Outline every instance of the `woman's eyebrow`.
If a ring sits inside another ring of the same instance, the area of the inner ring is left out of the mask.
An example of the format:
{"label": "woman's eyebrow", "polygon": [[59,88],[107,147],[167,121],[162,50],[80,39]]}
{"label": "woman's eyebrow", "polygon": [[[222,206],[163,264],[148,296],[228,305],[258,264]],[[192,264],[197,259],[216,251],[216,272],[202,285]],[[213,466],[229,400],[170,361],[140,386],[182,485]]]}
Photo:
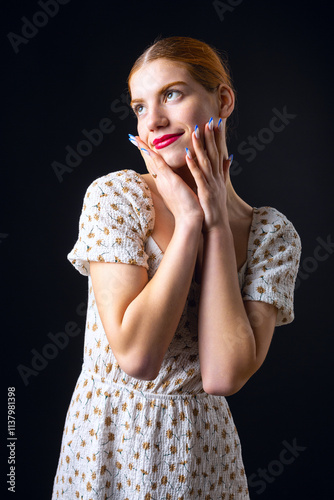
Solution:
{"label": "woman's eyebrow", "polygon": [[[176,85],[187,85],[187,83],[183,81],[173,81],[175,82],[171,82],[163,86],[157,93],[161,95],[162,94],[169,88]],[[130,105],[131,106],[135,103],[139,102],[143,102],[144,99],[142,99],[138,98],[140,99],[135,99],[131,100]]]}

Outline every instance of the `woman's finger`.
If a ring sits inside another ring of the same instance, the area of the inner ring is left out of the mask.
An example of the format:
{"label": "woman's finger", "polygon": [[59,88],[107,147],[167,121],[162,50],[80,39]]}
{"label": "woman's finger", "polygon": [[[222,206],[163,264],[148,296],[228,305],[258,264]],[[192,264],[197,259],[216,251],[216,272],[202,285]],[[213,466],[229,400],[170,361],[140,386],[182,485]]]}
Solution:
{"label": "woman's finger", "polygon": [[192,134],[192,139],[195,156],[196,154],[197,163],[199,167],[205,176],[206,180],[210,179],[212,175],[212,169],[210,160],[208,155],[204,147],[203,142],[200,137],[199,133],[199,129],[196,124],[195,130]]}
{"label": "woman's finger", "polygon": [[221,118],[220,117],[218,122],[217,127],[214,128],[214,132],[217,150],[218,150],[219,160],[219,171],[222,175],[224,170],[223,165],[223,159],[224,143],[225,145],[224,139],[224,135],[223,122]]}
{"label": "woman's finger", "polygon": [[215,128],[218,126],[215,126],[213,118],[210,118],[209,122],[205,124],[204,131],[204,136],[206,152],[211,164],[212,173],[214,174],[218,173],[219,169],[219,162],[220,160],[219,155],[219,151],[217,147],[216,140]]}
{"label": "woman's finger", "polygon": [[188,148],[186,148],[186,159],[187,165],[196,183],[198,190],[200,190],[206,187],[207,187],[207,181],[202,171],[199,167],[197,163],[193,158],[192,154]]}
{"label": "woman's finger", "polygon": [[223,167],[222,168],[222,172],[224,176],[224,180],[226,183],[227,174],[231,166],[233,159],[233,154],[231,154],[228,159],[224,159],[222,163]]}
{"label": "woman's finger", "polygon": [[140,144],[135,135],[129,134],[128,134],[130,142],[135,146],[137,147],[141,154],[145,162],[148,171],[151,175],[156,176],[156,174],[150,169],[154,168],[153,166],[153,162],[149,160],[150,155],[151,156],[148,148],[143,145],[147,146],[144,143]]}

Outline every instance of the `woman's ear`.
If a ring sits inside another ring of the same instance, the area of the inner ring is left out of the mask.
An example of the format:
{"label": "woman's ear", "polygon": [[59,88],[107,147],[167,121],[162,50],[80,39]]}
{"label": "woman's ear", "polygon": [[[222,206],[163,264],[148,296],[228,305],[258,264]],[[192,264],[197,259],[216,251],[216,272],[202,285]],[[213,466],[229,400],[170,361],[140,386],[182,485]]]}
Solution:
{"label": "woman's ear", "polygon": [[230,116],[234,109],[235,103],[235,97],[234,93],[230,87],[225,84],[220,84],[218,88],[219,108],[219,116],[226,119]]}

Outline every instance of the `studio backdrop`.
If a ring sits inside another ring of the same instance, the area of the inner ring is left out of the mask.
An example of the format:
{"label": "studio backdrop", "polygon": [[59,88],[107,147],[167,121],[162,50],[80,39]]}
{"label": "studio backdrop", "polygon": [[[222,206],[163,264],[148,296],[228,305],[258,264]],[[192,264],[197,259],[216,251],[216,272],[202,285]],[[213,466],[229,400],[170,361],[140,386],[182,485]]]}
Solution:
{"label": "studio backdrop", "polygon": [[130,109],[126,81],[133,62],[158,36],[184,35],[199,38],[226,54],[231,68],[238,103],[230,121],[228,149],[234,156],[231,178],[236,191],[250,206],[274,206],[292,221],[302,240],[302,254],[295,292],[295,319],[291,324],[277,328],[267,357],[262,367],[237,394],[227,398],[240,436],[251,499],[256,500],[326,500],[332,497],[332,414],[333,299],[332,284],[334,255],[333,210],[332,126],[331,19],[328,2],[270,2],[263,0],[128,2],[61,0],[15,0],[2,6],[2,41],[3,55],[1,207],[0,243],[2,286],[1,312],[4,374],[3,400],[7,398],[8,428],[2,428],[4,459],[1,498],[50,499],[67,408],[82,365],[87,292],[87,280],[74,271],[66,257],[77,239],[79,218],[86,189],[94,179],[116,170],[131,169],[143,174],[147,172],[141,156],[128,140],[128,133],[136,135],[136,121]]}

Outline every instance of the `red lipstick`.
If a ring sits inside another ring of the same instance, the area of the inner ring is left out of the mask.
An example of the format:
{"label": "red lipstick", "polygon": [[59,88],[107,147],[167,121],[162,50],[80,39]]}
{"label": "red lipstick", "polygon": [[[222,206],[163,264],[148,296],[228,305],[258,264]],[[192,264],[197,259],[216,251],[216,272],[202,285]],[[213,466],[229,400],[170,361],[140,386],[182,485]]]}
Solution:
{"label": "red lipstick", "polygon": [[179,134],[167,134],[158,138],[157,138],[153,141],[153,145],[154,145],[156,149],[161,149],[168,146],[169,145],[176,141],[184,132],[183,132]]}

